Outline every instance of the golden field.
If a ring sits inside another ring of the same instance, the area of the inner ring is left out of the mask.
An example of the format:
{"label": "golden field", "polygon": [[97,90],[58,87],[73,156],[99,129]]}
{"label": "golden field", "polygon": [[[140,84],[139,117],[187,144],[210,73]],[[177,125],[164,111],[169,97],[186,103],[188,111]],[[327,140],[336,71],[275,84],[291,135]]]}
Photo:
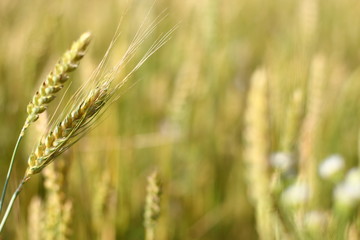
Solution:
{"label": "golden field", "polygon": [[[360,154],[360,23],[360,2],[353,0],[304,0],[292,1],[230,0],[140,1],[130,0],[88,1],[0,0],[0,187],[4,182],[15,143],[27,115],[26,107],[36,91],[61,56],[82,33],[91,31],[92,40],[77,70],[70,74],[70,80],[46,111],[49,119],[58,117],[67,101],[90,77],[100,63],[119,26],[120,35],[110,53],[105,69],[118,63],[135,37],[160,16],[167,15],[156,26],[153,33],[144,39],[133,59],[136,64],[157,39],[175,27],[170,39],[143,64],[117,93],[118,98],[94,124],[95,128],[26,183],[11,212],[0,239],[103,239],[144,239],[148,240],[191,239],[360,239],[360,173],[358,169]],[[46,130],[45,113],[28,129],[17,152],[4,207],[24,175],[29,155]],[[149,236],[144,225],[148,178],[155,170],[160,180],[160,215],[154,218],[154,236]],[[128,64],[117,77],[121,81],[134,65]],[[294,190],[301,185],[300,193]]]}

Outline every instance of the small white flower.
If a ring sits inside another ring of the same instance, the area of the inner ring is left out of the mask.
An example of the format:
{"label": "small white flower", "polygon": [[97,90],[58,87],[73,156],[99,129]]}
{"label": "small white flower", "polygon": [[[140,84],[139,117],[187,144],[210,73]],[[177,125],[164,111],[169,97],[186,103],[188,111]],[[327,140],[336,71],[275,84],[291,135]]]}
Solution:
{"label": "small white flower", "polygon": [[353,207],[359,203],[360,199],[360,186],[358,182],[354,184],[350,182],[343,182],[339,184],[335,188],[334,192],[334,196],[335,202],[336,202],[341,205],[349,207]]}
{"label": "small white flower", "polygon": [[308,185],[304,183],[299,183],[299,182],[290,186],[283,192],[282,197],[283,202],[287,205],[292,206],[297,206],[305,203],[309,200],[310,194],[310,190]]}
{"label": "small white flower", "polygon": [[337,154],[333,155],[332,155],[327,158],[320,164],[319,169],[319,175],[324,179],[329,180],[333,180],[337,181],[340,179],[344,172],[345,166],[345,162],[342,156]]}
{"label": "small white flower", "polygon": [[275,152],[277,153],[273,153],[270,157],[270,165],[275,169],[277,169],[281,171],[282,172],[288,172],[294,167],[295,163],[294,159],[292,158],[291,154],[284,152]]}
{"label": "small white flower", "polygon": [[306,227],[309,231],[313,231],[317,232],[322,231],[326,228],[328,218],[327,217],[326,213],[322,211],[309,211],[311,212],[307,212],[304,217],[304,223]]}
{"label": "small white flower", "polygon": [[345,182],[350,183],[356,184],[360,185],[360,169],[358,168],[353,168],[351,169],[350,169],[346,175]]}
{"label": "small white flower", "polygon": [[334,199],[336,204],[343,209],[348,211],[359,205],[360,201],[360,169],[358,168],[354,168],[350,170],[349,170],[346,176],[344,181],[337,185],[334,191]]}

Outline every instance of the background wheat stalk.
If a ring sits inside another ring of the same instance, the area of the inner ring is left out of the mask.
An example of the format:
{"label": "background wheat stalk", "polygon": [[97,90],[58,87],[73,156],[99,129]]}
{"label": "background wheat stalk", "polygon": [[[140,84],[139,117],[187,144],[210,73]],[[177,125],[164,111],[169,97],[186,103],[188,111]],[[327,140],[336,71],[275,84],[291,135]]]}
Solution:
{"label": "background wheat stalk", "polygon": [[49,165],[43,172],[43,176],[45,177],[44,184],[46,191],[45,211],[44,214],[45,215],[43,225],[45,226],[42,232],[44,239],[55,240],[62,240],[69,239],[71,232],[72,201],[68,198],[65,190],[67,169],[69,169],[69,159],[66,159],[66,153],[62,158],[57,160],[55,163]]}
{"label": "background wheat stalk", "polygon": [[161,190],[160,183],[159,181],[157,172],[153,172],[148,178],[148,184],[146,189],[147,191],[145,206],[144,218],[145,236],[145,240],[152,240],[156,239],[155,234],[155,229],[156,223],[160,215],[160,200]]}
{"label": "background wheat stalk", "polygon": [[275,239],[275,234],[272,224],[275,224],[275,219],[272,213],[274,211],[269,188],[270,175],[268,163],[268,158],[269,144],[268,140],[269,132],[269,123],[268,116],[269,112],[267,103],[268,95],[268,78],[265,69],[258,69],[253,74],[251,80],[251,84],[249,92],[246,114],[245,131],[245,139],[247,147],[244,157],[247,165],[248,180],[251,187],[249,190],[250,194],[256,208],[257,228],[261,239]]}

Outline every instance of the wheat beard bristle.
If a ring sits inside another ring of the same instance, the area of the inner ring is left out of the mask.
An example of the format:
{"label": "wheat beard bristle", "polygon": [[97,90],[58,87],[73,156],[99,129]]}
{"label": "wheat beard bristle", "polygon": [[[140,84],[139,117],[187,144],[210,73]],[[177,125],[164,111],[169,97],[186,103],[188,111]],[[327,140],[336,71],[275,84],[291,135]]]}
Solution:
{"label": "wheat beard bristle", "polygon": [[26,173],[27,177],[40,172],[45,167],[55,158],[66,150],[79,139],[84,132],[88,129],[96,116],[110,97],[109,86],[108,84],[101,85],[92,90],[84,101],[83,101],[72,111],[44,137],[40,141],[39,143],[29,156],[28,161],[28,167]]}
{"label": "wheat beard bristle", "polygon": [[69,73],[75,70],[78,66],[80,61],[83,57],[91,39],[91,35],[89,32],[82,34],[80,38],[75,42],[71,46],[70,50],[66,51],[64,54],[47,77],[33,97],[30,103],[28,104],[27,109],[28,116],[25,123],[24,128],[25,129],[33,122],[37,120],[40,114],[46,110],[46,105],[52,101],[55,97],[55,94],[63,88],[63,85],[69,78],[68,72]]}

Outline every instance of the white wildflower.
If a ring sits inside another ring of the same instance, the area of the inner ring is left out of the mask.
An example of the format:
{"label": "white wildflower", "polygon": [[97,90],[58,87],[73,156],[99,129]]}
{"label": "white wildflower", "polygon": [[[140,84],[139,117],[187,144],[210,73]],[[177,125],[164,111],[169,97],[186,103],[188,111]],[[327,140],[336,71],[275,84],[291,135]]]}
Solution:
{"label": "white wildflower", "polygon": [[345,166],[345,162],[342,156],[337,154],[333,155],[332,155],[327,158],[320,164],[319,169],[319,175],[324,179],[332,181],[337,182],[340,180],[344,173]]}
{"label": "white wildflower", "polygon": [[290,186],[283,192],[282,197],[283,202],[287,205],[296,207],[305,203],[309,200],[310,194],[310,190],[308,185],[304,183],[299,183],[299,182],[292,185]]}

